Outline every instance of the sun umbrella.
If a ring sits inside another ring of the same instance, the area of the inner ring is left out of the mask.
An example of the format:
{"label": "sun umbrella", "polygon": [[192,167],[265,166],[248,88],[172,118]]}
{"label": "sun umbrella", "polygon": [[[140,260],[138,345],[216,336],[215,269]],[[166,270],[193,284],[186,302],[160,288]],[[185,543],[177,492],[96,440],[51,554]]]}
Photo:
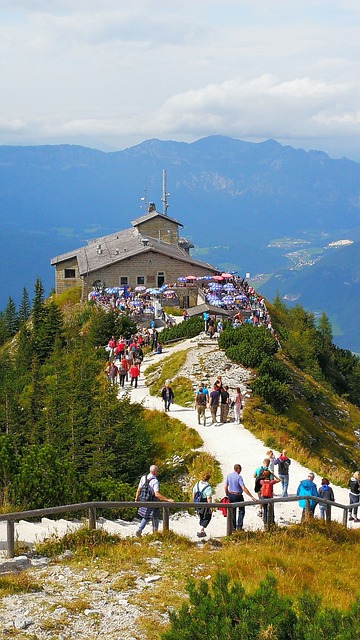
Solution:
{"label": "sun umbrella", "polygon": [[220,307],[222,304],[221,300],[217,299],[213,300],[212,300],[210,304],[217,307]]}
{"label": "sun umbrella", "polygon": [[235,289],[235,288],[233,284],[231,283],[227,283],[223,285],[223,289],[228,292],[236,290]]}
{"label": "sun umbrella", "polygon": [[179,277],[178,276],[177,281],[182,282],[186,282],[186,277]]}
{"label": "sun umbrella", "polygon": [[227,295],[222,298],[222,302],[225,304],[233,304],[235,300],[234,297]]}
{"label": "sun umbrella", "polygon": [[141,292],[146,290],[146,287],[144,285],[140,285],[136,287],[135,287],[134,291],[137,292]]}
{"label": "sun umbrella", "polygon": [[164,291],[163,295],[165,296],[170,295],[176,294],[175,293],[175,291],[173,290],[169,290],[171,289]]}
{"label": "sun umbrella", "polygon": [[212,279],[217,281],[221,281],[223,280],[223,276],[219,275],[216,275],[212,276]]}
{"label": "sun umbrella", "polygon": [[210,283],[209,288],[212,291],[221,291],[222,289],[222,285],[219,283]]}
{"label": "sun umbrella", "polygon": [[221,274],[223,278],[232,278],[233,276],[232,274],[225,272]]}
{"label": "sun umbrella", "polygon": [[192,281],[197,279],[197,277],[192,275],[188,275],[190,276],[186,276],[186,280]]}

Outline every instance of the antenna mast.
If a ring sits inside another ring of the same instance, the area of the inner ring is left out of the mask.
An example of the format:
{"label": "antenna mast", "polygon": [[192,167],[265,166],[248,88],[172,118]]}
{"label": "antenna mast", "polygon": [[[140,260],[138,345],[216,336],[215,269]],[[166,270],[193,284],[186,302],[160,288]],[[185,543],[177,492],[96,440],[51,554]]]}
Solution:
{"label": "antenna mast", "polygon": [[169,206],[167,199],[170,195],[170,193],[167,193],[166,182],[166,170],[163,170],[163,194],[161,199],[163,204],[163,215],[167,216],[167,210]]}
{"label": "antenna mast", "polygon": [[142,203],[141,207],[144,211],[144,213],[146,213],[148,208],[147,199],[147,194],[146,185],[144,188],[144,196],[140,198],[140,199]]}

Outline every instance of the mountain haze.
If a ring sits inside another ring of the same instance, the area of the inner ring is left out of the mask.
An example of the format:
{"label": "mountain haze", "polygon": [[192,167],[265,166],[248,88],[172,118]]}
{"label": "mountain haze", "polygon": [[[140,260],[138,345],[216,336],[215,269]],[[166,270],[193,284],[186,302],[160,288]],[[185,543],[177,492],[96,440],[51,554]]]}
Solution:
{"label": "mountain haze", "polygon": [[184,234],[196,245],[194,256],[240,273],[274,273],[289,266],[290,262],[281,247],[267,246],[276,239],[287,237],[299,239],[321,250],[331,241],[346,237],[352,240],[360,240],[360,164],[346,159],[333,160],[321,151],[305,151],[282,145],[273,140],[257,144],[220,136],[213,136],[191,143],[151,140],[122,151],[109,153],[78,146],[0,147],[0,226],[3,248],[0,254],[0,268],[3,275],[3,284],[0,294],[0,309],[10,295],[17,299],[24,284],[31,291],[36,275],[40,275],[47,290],[53,285],[53,274],[48,260],[53,256],[84,244],[88,239],[129,227],[130,221],[143,213],[140,199],[146,191],[146,200],[155,202],[161,211],[162,170],[167,169],[167,188],[171,195],[169,214],[184,224]]}

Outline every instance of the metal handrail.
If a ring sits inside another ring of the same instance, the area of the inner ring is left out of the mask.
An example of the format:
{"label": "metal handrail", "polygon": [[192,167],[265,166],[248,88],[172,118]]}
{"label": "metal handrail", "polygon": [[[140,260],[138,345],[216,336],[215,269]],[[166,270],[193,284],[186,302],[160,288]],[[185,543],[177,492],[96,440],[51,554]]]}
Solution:
{"label": "metal handrail", "polygon": [[161,508],[163,512],[163,530],[168,532],[170,510],[195,508],[227,509],[226,528],[226,535],[231,535],[233,530],[232,521],[232,512],[234,508],[268,504],[268,516],[266,528],[271,528],[273,519],[273,512],[275,503],[297,502],[301,499],[306,501],[306,512],[310,515],[310,501],[326,505],[326,521],[331,522],[331,510],[333,506],[343,510],[343,526],[347,527],[347,516],[349,509],[355,505],[345,505],[310,495],[294,496],[252,500],[229,503],[212,502],[212,503],[151,501],[144,502],[136,501],[98,501],[79,503],[39,509],[14,512],[0,514],[0,522],[7,521],[7,558],[13,558],[15,554],[15,522],[27,518],[36,518],[63,513],[88,510],[89,529],[96,530],[96,513],[97,509],[137,508],[141,507],[152,508]]}

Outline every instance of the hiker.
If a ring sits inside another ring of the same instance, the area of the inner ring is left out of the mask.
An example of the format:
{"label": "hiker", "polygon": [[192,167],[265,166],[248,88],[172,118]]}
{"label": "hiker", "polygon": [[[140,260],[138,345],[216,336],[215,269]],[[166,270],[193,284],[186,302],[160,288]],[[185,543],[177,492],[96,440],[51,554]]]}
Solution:
{"label": "hiker", "polygon": [[132,388],[134,382],[134,387],[137,388],[138,382],[138,378],[140,374],[140,371],[138,365],[135,363],[134,363],[130,366],[129,373],[131,378],[131,382],[130,383]]}
{"label": "hiker", "polygon": [[278,476],[280,477],[282,486],[282,497],[288,497],[288,492],[287,492],[289,481],[289,468],[291,461],[287,455],[287,451],[284,449],[281,454],[278,458],[274,460],[274,465],[278,465]]}
{"label": "hiker", "polygon": [[[212,503],[212,490],[211,486],[208,481],[212,475],[208,472],[204,472],[201,479],[194,486],[192,491],[194,502],[197,493],[201,491],[201,502]],[[197,532],[197,537],[201,538],[206,536],[205,528],[207,527],[211,520],[212,516],[212,511],[208,508],[204,507],[197,509],[197,513],[199,517],[200,531],[201,532]]]}
{"label": "hiker", "polygon": [[[261,499],[266,499],[273,498],[273,487],[275,483],[281,482],[280,477],[279,479],[275,474],[272,479],[270,478],[272,474],[271,474],[270,470],[264,470],[260,482],[261,489],[260,494]],[[268,522],[268,503],[263,503],[263,520],[265,526]],[[275,520],[274,513],[274,507],[272,513],[272,520],[271,524],[274,524]]]}
{"label": "hiker", "polygon": [[[253,476],[255,478],[254,491],[258,494],[258,498],[261,499],[261,489],[260,480],[263,479],[263,471],[270,471],[270,479],[273,479],[273,475],[270,470],[270,458],[266,457],[263,461],[263,464],[255,469]],[[263,511],[261,505],[257,513],[258,517],[263,517]]]}
{"label": "hiker", "polygon": [[268,450],[266,453],[266,457],[269,458],[270,461],[269,466],[271,473],[274,473],[274,462],[276,458],[272,450]]}
{"label": "hiker", "polygon": [[207,404],[207,399],[206,395],[203,391],[203,388],[201,384],[195,396],[195,405],[194,407],[197,412],[198,423],[200,426],[201,418],[203,421],[203,425],[206,426],[206,417],[205,412]]}
{"label": "hiker", "polygon": [[360,498],[360,472],[356,471],[352,476],[348,484],[350,490],[349,495],[349,500],[351,505],[357,505],[350,508],[349,511],[349,521],[359,522],[360,521],[357,516],[358,512],[358,505]]}
{"label": "hiker", "polygon": [[[326,478],[322,478],[321,485],[318,490],[318,497],[320,497],[333,502],[335,501],[333,490],[329,485],[329,480]],[[320,517],[324,521],[327,508],[327,505],[319,503]]]}
{"label": "hiker", "polygon": [[166,380],[165,384],[161,392],[161,396],[164,403],[164,408],[165,412],[171,411],[170,410],[170,404],[173,402],[174,398],[174,394],[172,389],[170,386],[170,380]]}
{"label": "hiker", "polygon": [[220,391],[221,404],[220,405],[220,422],[224,424],[227,423],[228,417],[230,400],[230,396],[228,390],[229,388],[226,384]]}
{"label": "hiker", "polygon": [[220,396],[220,391],[217,385],[215,383],[212,392],[211,390],[209,403],[212,420],[212,424],[217,424],[217,411],[219,406]]}
{"label": "hiker", "polygon": [[[310,472],[307,478],[300,482],[297,491],[297,496],[307,496],[311,495],[313,496],[317,496],[317,488],[314,482],[315,473]],[[302,513],[301,522],[306,518],[307,514],[312,518],[314,514],[317,502],[313,500],[309,501],[310,510],[307,512],[307,500],[301,499],[299,502],[299,506],[303,509]]]}
{"label": "hiker", "polygon": [[[225,494],[228,498],[230,503],[236,503],[244,501],[243,495],[244,491],[252,500],[256,500],[245,486],[242,476],[240,475],[242,468],[240,464],[234,464],[234,471],[228,474],[224,487]],[[236,518],[236,508],[232,508],[232,524],[233,530],[241,530],[243,527],[243,523],[245,512],[245,507],[239,505],[238,510],[238,518]]]}
{"label": "hiker", "polygon": [[235,395],[233,399],[233,406],[234,410],[235,422],[236,424],[240,424],[241,418],[241,409],[243,408],[242,401],[242,396],[239,386],[236,390]]}
{"label": "hiker", "polygon": [[[150,466],[149,474],[143,476],[140,480],[135,497],[135,501],[141,501],[143,486],[147,484],[153,496],[149,501],[155,501],[174,502],[174,500],[166,497],[161,494],[159,490],[159,482],[157,478],[158,472],[158,468],[155,464]],[[142,535],[142,532],[148,522],[152,519],[153,533],[158,531],[159,523],[159,509],[154,508],[140,507],[138,513],[142,519],[135,534],[139,539]]]}

